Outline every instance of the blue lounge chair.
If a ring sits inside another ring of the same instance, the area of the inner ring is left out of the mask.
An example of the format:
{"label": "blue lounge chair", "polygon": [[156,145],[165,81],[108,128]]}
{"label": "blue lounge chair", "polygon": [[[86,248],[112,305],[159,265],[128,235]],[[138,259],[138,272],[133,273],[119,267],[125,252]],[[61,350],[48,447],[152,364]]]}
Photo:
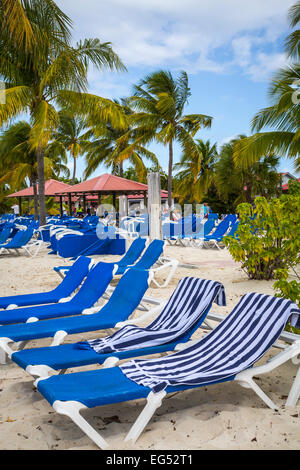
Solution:
{"label": "blue lounge chair", "polygon": [[86,342],[61,345],[57,346],[27,349],[13,353],[10,358],[29,373],[36,376],[44,376],[59,370],[65,371],[69,368],[93,364],[102,364],[113,359],[115,363],[119,360],[131,357],[142,356],[174,350],[179,343],[186,343],[203,322],[214,301],[219,305],[225,305],[225,293],[223,285],[217,282],[193,278],[184,278],[180,282],[161,312],[152,323],[145,328],[140,328],[135,325],[127,325],[121,328],[114,334],[103,339],[90,340]]}
{"label": "blue lounge chair", "polygon": [[[102,296],[113,278],[113,274],[115,267],[113,263],[103,263],[99,262],[88,273],[82,285],[77,293],[72,297],[67,297],[54,304],[40,305],[0,311],[0,329],[3,333],[4,328],[8,328],[14,324],[21,324],[25,322],[36,320],[43,320],[53,318],[72,316],[81,314],[87,309],[91,308]],[[45,322],[36,322],[40,324]]]}
{"label": "blue lounge chair", "polygon": [[70,296],[80,285],[94,262],[89,258],[82,256],[77,259],[71,267],[63,281],[54,289],[50,291],[38,293],[0,297],[0,308],[14,308],[24,306],[48,304],[59,302],[60,299]]}
{"label": "blue lounge chair", "polygon": [[[19,250],[22,249],[30,256],[35,256],[38,252],[42,243],[42,240],[35,240],[31,241],[33,235],[35,230],[33,227],[29,226],[26,230],[20,230],[15,234],[11,240],[4,244],[0,244],[0,254],[8,253],[13,250],[15,252],[20,256]],[[31,250],[34,246],[35,248],[33,254]]]}
{"label": "blue lounge chair", "polygon": [[[114,264],[118,264],[118,270],[117,274],[120,274],[126,270],[129,265],[133,265],[138,259],[141,255],[145,248],[146,240],[142,238],[138,238],[133,241],[131,245],[123,257],[119,261]],[[63,278],[63,274],[67,272],[67,271],[71,267],[67,266],[58,266],[53,269]]]}
{"label": "blue lounge chair", "polygon": [[122,277],[116,287],[108,301],[103,307],[95,307],[91,309],[86,309],[84,315],[79,315],[63,318],[57,318],[29,323],[23,323],[8,325],[4,325],[0,327],[0,348],[10,356],[12,350],[7,346],[11,342],[23,342],[22,348],[25,343],[34,339],[54,337],[52,345],[60,344],[68,334],[74,334],[105,329],[113,328],[121,322],[125,321],[134,311],[139,305],[148,287],[148,282],[151,282],[152,273],[144,270],[129,269]]}
{"label": "blue lounge chair", "polygon": [[215,217],[209,217],[201,226],[199,231],[191,236],[190,239],[193,245],[197,247],[202,247],[204,238],[210,234],[214,229],[215,227],[216,221]]}
{"label": "blue lounge chair", "polygon": [[[127,264],[133,259],[135,251],[139,252],[142,248],[144,243],[143,239],[138,239],[137,245],[127,251],[130,251],[128,258],[124,260],[125,256],[121,261],[117,262],[118,268],[115,275],[122,275],[126,269],[149,270],[150,268],[153,272],[154,276],[152,280],[158,287],[164,287],[168,285],[178,265],[178,261],[174,259],[170,259],[163,257],[164,241],[155,239],[150,243],[138,261],[134,264]],[[155,277],[156,273],[162,270],[166,270],[166,269],[170,270],[164,282],[160,284]],[[61,268],[65,270],[66,266]]]}
{"label": "blue lounge chair", "polygon": [[212,331],[188,347],[162,358],[148,359],[134,359],[119,366],[100,370],[92,370],[64,375],[56,375],[43,379],[38,379],[36,384],[39,391],[58,413],[69,416],[100,448],[107,448],[107,443],[100,435],[80,414],[81,409],[147,398],[147,404],[124,440],[131,440],[135,442],[167,394],[234,380],[257,393],[267,406],[273,409],[278,408],[254,381],[253,377],[270,371],[300,353],[300,343],[294,344],[261,366],[254,367],[255,363],[273,346],[291,316],[300,316],[300,310],[290,300],[252,293],[244,296],[229,315]]}
{"label": "blue lounge chair", "polygon": [[223,238],[226,234],[232,225],[235,224],[237,218],[236,215],[227,215],[224,220],[222,220],[218,226],[217,226],[215,231],[211,234],[204,236],[203,241],[203,246],[208,247],[212,243],[216,248],[220,249],[219,243],[223,240]]}

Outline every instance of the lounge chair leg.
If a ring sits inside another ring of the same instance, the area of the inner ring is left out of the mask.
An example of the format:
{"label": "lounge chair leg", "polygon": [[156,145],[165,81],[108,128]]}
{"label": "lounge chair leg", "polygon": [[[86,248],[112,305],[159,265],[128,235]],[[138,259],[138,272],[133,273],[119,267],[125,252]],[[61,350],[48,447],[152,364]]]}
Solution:
{"label": "lounge chair leg", "polygon": [[50,375],[50,373],[55,372],[52,368],[46,365],[41,365],[28,365],[25,370],[31,375],[35,377],[35,376],[39,378],[48,378]]}
{"label": "lounge chair leg", "polygon": [[86,406],[79,402],[75,401],[71,401],[65,402],[57,400],[53,403],[53,407],[55,411],[61,414],[68,416],[88,437],[100,448],[104,450],[108,447],[108,444],[96,430],[80,415],[80,409],[86,409]]}
{"label": "lounge chair leg", "polygon": [[0,350],[0,364],[4,365],[5,364],[7,363],[7,353],[1,349]]}
{"label": "lounge chair leg", "polygon": [[165,390],[156,394],[150,392],[147,398],[147,403],[143,410],[138,417],[125,438],[125,442],[131,440],[135,443],[138,438],[145,428],[155,412],[157,408],[161,406],[163,398],[164,398],[166,394]]}
{"label": "lounge chair leg", "polygon": [[286,402],[286,406],[296,406],[300,395],[300,367],[299,367],[295,378],[291,388]]}
{"label": "lounge chair leg", "polygon": [[271,409],[278,410],[278,405],[277,407],[274,403],[262,390],[254,381],[252,377],[248,377],[244,379],[241,378],[237,379],[238,383],[242,386],[246,388],[252,388],[252,389],[262,400],[267,406],[271,408]]}

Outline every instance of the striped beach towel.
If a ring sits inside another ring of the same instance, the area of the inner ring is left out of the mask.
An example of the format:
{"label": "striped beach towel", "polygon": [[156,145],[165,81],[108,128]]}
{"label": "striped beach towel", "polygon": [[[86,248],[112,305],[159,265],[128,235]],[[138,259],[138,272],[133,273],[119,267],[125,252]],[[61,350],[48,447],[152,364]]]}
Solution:
{"label": "striped beach towel", "polygon": [[84,343],[78,343],[79,347],[91,346],[98,353],[107,353],[118,351],[137,349],[165,344],[176,339],[193,327],[214,301],[219,305],[226,305],[224,286],[220,282],[190,277],[186,277],[181,280],[163,310],[153,322],[145,328],[141,328],[133,325],[126,325],[112,335],[101,339],[90,340]]}
{"label": "striped beach towel", "polygon": [[157,393],[172,385],[198,386],[225,380],[233,379],[237,373],[250,367],[271,347],[281,334],[287,322],[291,316],[299,315],[300,311],[295,304],[286,299],[254,293],[250,293],[243,296],[231,313],[212,331],[191,346],[181,351],[162,358],[146,360],[130,360],[119,367],[128,378],[137,383],[151,388],[153,392]]}

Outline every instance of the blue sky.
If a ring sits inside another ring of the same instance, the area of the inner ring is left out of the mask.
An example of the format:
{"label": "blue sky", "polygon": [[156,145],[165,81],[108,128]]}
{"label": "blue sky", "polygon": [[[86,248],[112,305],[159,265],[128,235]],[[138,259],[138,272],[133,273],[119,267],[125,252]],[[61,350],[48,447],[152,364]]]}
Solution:
{"label": "blue sky", "polygon": [[[149,73],[159,69],[168,69],[175,75],[183,69],[188,73],[191,95],[185,113],[204,113],[213,117],[212,129],[200,131],[197,138],[207,139],[219,145],[238,134],[251,134],[251,120],[256,112],[269,104],[267,93],[270,78],[279,67],[287,63],[283,48],[284,38],[290,33],[287,16],[288,10],[295,0],[171,0],[75,0],[55,0],[64,12],[68,14],[73,21],[73,41],[86,38],[97,37],[103,42],[110,41],[129,71],[123,73],[89,70],[89,91],[107,98],[119,98],[129,96],[133,85]],[[150,147],[156,154],[163,168],[167,168],[168,154],[167,149],[160,145],[154,145]],[[292,160],[282,159],[279,171],[288,171],[294,174]],[[78,175],[80,178],[85,166],[83,158],[78,163]],[[174,162],[180,159],[180,148],[175,146]],[[93,176],[107,171],[103,166]]]}

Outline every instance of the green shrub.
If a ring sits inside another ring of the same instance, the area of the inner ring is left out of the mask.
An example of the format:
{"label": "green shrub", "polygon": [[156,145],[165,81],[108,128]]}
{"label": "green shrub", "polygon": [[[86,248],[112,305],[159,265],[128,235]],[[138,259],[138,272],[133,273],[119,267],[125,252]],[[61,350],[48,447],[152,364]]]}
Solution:
{"label": "green shrub", "polygon": [[300,183],[290,184],[289,194],[268,201],[263,197],[256,197],[253,208],[250,204],[242,203],[237,208],[240,221],[236,238],[224,237],[224,242],[235,261],[241,262],[242,268],[247,274],[250,279],[276,280],[273,286],[277,296],[285,297],[300,305],[300,277],[296,270],[299,265],[300,255]]}

